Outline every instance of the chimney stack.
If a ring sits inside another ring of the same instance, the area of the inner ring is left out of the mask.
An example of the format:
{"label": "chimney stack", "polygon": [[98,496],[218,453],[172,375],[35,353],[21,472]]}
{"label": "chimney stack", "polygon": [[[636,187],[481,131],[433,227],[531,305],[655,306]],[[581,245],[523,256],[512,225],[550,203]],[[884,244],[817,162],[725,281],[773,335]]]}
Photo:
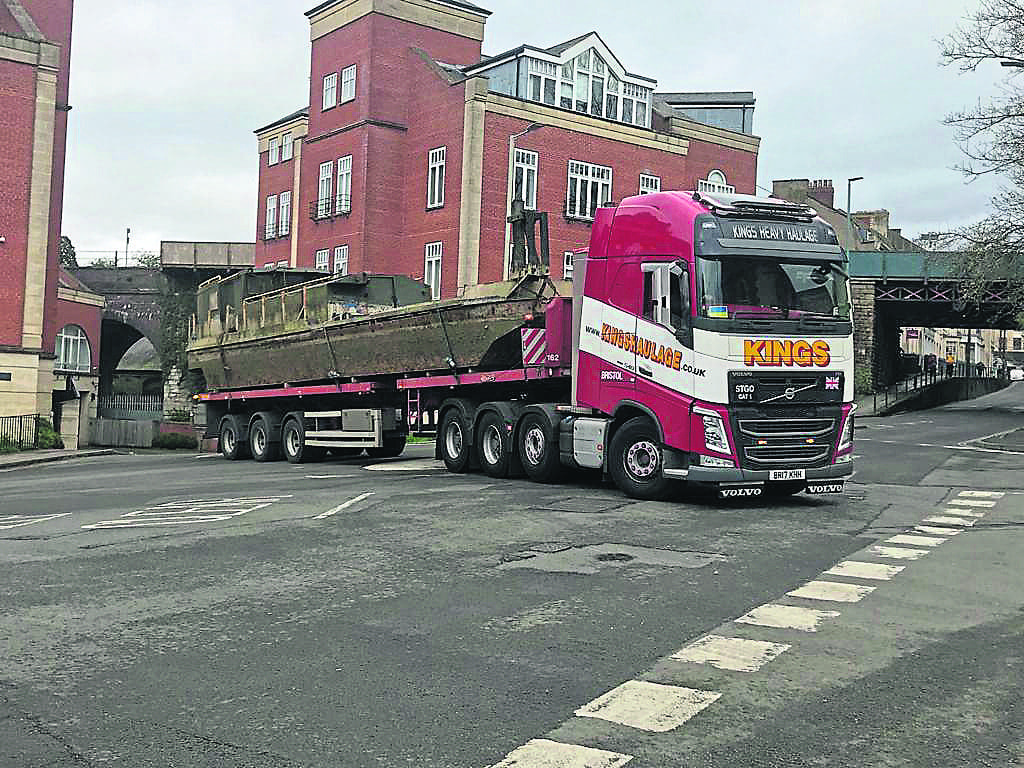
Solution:
{"label": "chimney stack", "polygon": [[823,204],[831,208],[835,208],[834,201],[834,197],[835,193],[832,180],[828,179],[816,180],[810,182],[808,188],[808,195]]}

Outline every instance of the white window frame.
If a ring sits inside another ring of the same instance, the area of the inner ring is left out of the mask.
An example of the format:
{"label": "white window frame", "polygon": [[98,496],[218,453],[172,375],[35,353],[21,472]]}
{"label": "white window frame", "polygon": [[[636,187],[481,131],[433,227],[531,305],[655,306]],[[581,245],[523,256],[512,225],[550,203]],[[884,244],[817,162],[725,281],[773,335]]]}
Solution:
{"label": "white window frame", "polygon": [[55,344],[56,359],[55,370],[64,372],[83,373],[91,373],[92,369],[91,348],[88,337],[83,328],[74,324],[69,324],[60,329],[56,337]]}
{"label": "white window frame", "polygon": [[335,247],[334,251],[333,274],[345,276],[349,274],[349,247],[347,244]]}
{"label": "white window frame", "polygon": [[264,232],[264,239],[268,240],[277,237],[277,219],[278,199],[277,195],[268,195],[266,199],[266,210]]}
{"label": "white window frame", "polygon": [[330,249],[319,249],[315,252],[314,263],[315,269],[321,271],[328,272],[330,268]]}
{"label": "white window frame", "polygon": [[[554,106],[558,106],[560,100],[559,85],[559,65],[554,63],[533,58],[528,58],[528,70],[529,74],[527,79],[525,99]],[[553,91],[553,99],[549,101],[546,97],[549,85]],[[534,96],[534,87],[535,83],[537,92]]]}
{"label": "white window frame", "polygon": [[427,210],[442,208],[445,200],[444,187],[445,183],[446,147],[442,146],[429,151],[428,156]]}
{"label": "white window frame", "polygon": [[572,281],[574,272],[574,265],[575,253],[572,251],[565,251],[563,255],[563,279]]}
{"label": "white window frame", "polygon": [[639,194],[647,194],[661,191],[661,178],[658,176],[641,173],[639,179]]}
{"label": "white window frame", "polygon": [[424,283],[430,287],[432,300],[439,300],[441,295],[443,247],[443,242],[426,243],[425,249],[424,272]]}
{"label": "white window frame", "polygon": [[539,174],[539,155],[536,151],[517,149],[515,150],[512,200],[520,196],[521,188],[526,187],[522,198],[527,209],[537,210],[537,189]]}
{"label": "white window frame", "polygon": [[582,161],[570,160],[568,164],[568,181],[565,214],[570,219],[592,220],[597,208],[612,201],[613,177],[612,168]]}
{"label": "white window frame", "polygon": [[333,72],[324,76],[323,81],[322,106],[322,111],[325,111],[336,106],[337,102],[337,95],[338,73]]}
{"label": "white window frame", "polygon": [[735,187],[727,183],[727,179],[725,173],[718,169],[714,169],[708,173],[707,179],[702,179],[698,180],[698,192],[731,194],[735,193]]}
{"label": "white window frame", "polygon": [[289,261],[287,260],[281,260],[276,263],[276,267],[279,268],[286,268],[290,266]]}
{"label": "white window frame", "polygon": [[328,161],[319,165],[317,208],[317,219],[330,217],[332,205],[333,176],[335,163],[332,161]]}
{"label": "white window frame", "polygon": [[280,137],[271,137],[268,142],[268,165],[271,166],[278,164],[280,161]]}
{"label": "white window frame", "polygon": [[337,160],[337,175],[335,209],[336,214],[347,214],[351,212],[352,196],[352,171],[353,159],[352,155],[348,155]]}
{"label": "white window frame", "polygon": [[291,207],[291,191],[285,191],[280,193],[279,198],[279,216],[278,231],[280,237],[288,236],[290,233]]}
{"label": "white window frame", "polygon": [[339,103],[344,103],[352,101],[356,98],[356,84],[357,66],[354,64],[342,70],[341,75],[341,90]]}
{"label": "white window frame", "polygon": [[281,147],[280,158],[282,162],[284,162],[292,159],[294,154],[294,140],[291,133],[287,132],[281,136]]}

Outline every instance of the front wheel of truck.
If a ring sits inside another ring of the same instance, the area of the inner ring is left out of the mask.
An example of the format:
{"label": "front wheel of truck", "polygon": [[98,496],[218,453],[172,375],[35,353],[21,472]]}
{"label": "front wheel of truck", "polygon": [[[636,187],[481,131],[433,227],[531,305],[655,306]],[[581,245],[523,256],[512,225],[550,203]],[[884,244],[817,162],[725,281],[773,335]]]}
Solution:
{"label": "front wheel of truck", "polygon": [[644,500],[659,500],[667,497],[673,482],[663,474],[663,455],[657,431],[646,417],[636,417],[625,423],[613,436],[610,444],[609,469],[615,485],[629,497]]}

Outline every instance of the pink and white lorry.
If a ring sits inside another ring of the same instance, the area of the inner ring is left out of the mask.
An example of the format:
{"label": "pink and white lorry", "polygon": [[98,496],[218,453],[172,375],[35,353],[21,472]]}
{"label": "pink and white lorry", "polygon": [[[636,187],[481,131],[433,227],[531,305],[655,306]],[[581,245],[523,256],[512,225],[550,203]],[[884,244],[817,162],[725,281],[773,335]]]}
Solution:
{"label": "pink and white lorry", "polygon": [[[571,296],[552,295],[550,280],[529,276],[501,296],[402,305],[398,300],[341,310],[337,291],[361,277],[330,277],[252,296],[235,290],[236,306],[202,293],[217,290],[217,280],[201,287],[190,367],[202,369],[210,391],[197,397],[207,408],[208,437],[219,436],[221,451],[230,458],[307,460],[331,451],[344,455],[363,451],[382,457],[401,453],[408,433],[436,435],[436,454],[453,473],[479,469],[495,478],[523,474],[538,482],[555,482],[567,466],[601,470],[627,495],[642,499],[663,498],[677,481],[713,485],[722,497],[841,492],[853,468],[853,341],[846,261],[833,230],[808,207],[743,195],[665,192],[628,198],[615,206],[596,209],[589,248],[575,255]],[[274,324],[266,322],[268,301],[275,309]]]}

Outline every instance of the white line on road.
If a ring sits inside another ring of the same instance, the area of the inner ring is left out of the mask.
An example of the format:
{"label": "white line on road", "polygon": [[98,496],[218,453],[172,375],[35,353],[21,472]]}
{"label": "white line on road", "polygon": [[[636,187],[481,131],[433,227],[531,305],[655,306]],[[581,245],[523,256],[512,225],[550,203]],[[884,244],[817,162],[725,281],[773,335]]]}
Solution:
{"label": "white line on road", "polygon": [[[916,546],[934,547],[938,546],[947,540],[939,537],[899,534],[886,540],[887,543]],[[933,529],[929,531],[924,532],[933,532],[937,533],[940,529]]]}
{"label": "white line on road", "polygon": [[62,513],[58,514],[37,516],[28,516],[16,515],[4,517],[0,517],[0,530],[6,530],[45,522],[69,515],[71,513]]}
{"label": "white line on road", "polygon": [[969,527],[974,526],[977,520],[960,517],[938,516],[932,516],[924,519],[924,522],[942,525]]}
{"label": "white line on road", "polygon": [[350,479],[356,477],[356,475],[350,474],[343,475],[333,474],[329,474],[327,475],[306,475],[305,479],[319,480],[332,479],[343,479],[348,478]]}
{"label": "white line on road", "polygon": [[614,752],[552,741],[545,739],[534,739],[508,754],[505,759],[489,768],[619,768],[632,760],[633,756]]}
{"label": "white line on road", "polygon": [[207,453],[203,454],[197,455],[192,458],[196,459],[203,459],[216,458],[222,455],[219,453]]}
{"label": "white line on road", "polygon": [[894,566],[854,561],[843,561],[824,572],[825,574],[875,580],[889,580],[903,570],[906,566]]}
{"label": "white line on road", "polygon": [[955,498],[948,501],[948,504],[956,506],[983,508],[991,508],[996,506],[996,502],[991,500],[985,500],[969,498]]}
{"label": "white line on road", "polygon": [[651,732],[668,732],[680,726],[721,697],[722,693],[635,680],[631,680],[606,693],[575,711],[576,716],[596,718]]}
{"label": "white line on road", "polygon": [[875,438],[859,437],[858,441],[877,442],[886,444],[903,445],[915,445],[919,447],[934,448],[957,451],[966,451],[1010,455],[1024,455],[1024,452],[989,448],[983,448],[975,446],[963,445],[952,445],[930,444],[919,443],[914,444],[896,440],[883,440]]}
{"label": "white line on road", "polygon": [[708,664],[716,668],[735,671],[753,672],[789,649],[790,645],[770,642],[712,635],[708,635],[692,643],[669,657],[676,660]]}
{"label": "white line on road", "polygon": [[985,516],[986,512],[979,512],[963,508],[949,508],[941,511],[945,514],[956,516],[966,516],[976,518],[981,518]]}
{"label": "white line on road", "polygon": [[[961,531],[958,529],[940,527],[924,525],[917,525],[914,530],[929,534],[941,536],[951,536],[959,534]],[[901,542],[904,543],[913,543],[911,542]],[[889,539],[888,541],[893,541],[893,539]],[[928,546],[935,546],[933,545],[925,545]]]}
{"label": "white line on road", "polygon": [[997,499],[1002,498],[1005,494],[1004,492],[992,491],[967,490],[959,492],[959,496],[963,497],[984,498],[993,498]]}
{"label": "white line on road", "polygon": [[850,603],[858,602],[877,588],[875,587],[824,581],[811,581],[797,589],[786,593],[791,596],[815,600]]}
{"label": "white line on road", "polygon": [[746,614],[736,619],[736,622],[761,626],[798,630],[806,632],[816,632],[819,625],[825,619],[837,617],[841,614],[837,611],[824,611],[800,607],[774,604],[766,604],[753,609]]}
{"label": "white line on road", "polygon": [[914,549],[894,547],[890,547],[879,545],[873,545],[870,550],[871,554],[886,558],[901,560],[916,560],[928,554],[928,550]]}
{"label": "white line on road", "polygon": [[366,492],[341,504],[330,510],[314,517],[314,519],[323,519],[334,515],[362,501],[370,496],[375,495],[375,492]]}

